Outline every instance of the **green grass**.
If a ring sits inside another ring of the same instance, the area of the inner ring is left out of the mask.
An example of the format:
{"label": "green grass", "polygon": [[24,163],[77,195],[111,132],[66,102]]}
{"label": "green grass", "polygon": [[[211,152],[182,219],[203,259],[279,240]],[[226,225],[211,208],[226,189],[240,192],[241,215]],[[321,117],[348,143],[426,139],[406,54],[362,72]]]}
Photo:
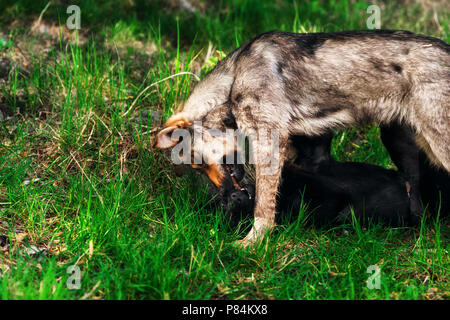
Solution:
{"label": "green grass", "polygon": [[[8,58],[14,66],[5,82],[0,82],[0,109],[4,118],[0,123],[0,236],[6,237],[9,247],[0,250],[0,299],[388,299],[420,299],[449,298],[449,221],[424,220],[420,228],[389,228],[376,225],[364,228],[354,224],[318,229],[304,226],[301,220],[289,226],[280,226],[254,250],[243,250],[233,245],[243,234],[224,231],[225,222],[221,211],[210,209],[206,183],[194,174],[177,178],[167,156],[151,149],[155,129],[184,102],[196,80],[192,73],[203,76],[209,68],[206,55],[211,44],[213,61],[223,52],[229,52],[254,34],[273,29],[296,31],[332,31],[365,28],[367,3],[352,1],[279,1],[234,0],[226,1],[191,1],[200,9],[192,13],[162,1],[83,1],[80,36],[61,28],[67,17],[65,5],[51,4],[40,22],[56,28],[49,34],[34,32],[32,26],[48,2],[20,0],[0,3],[0,35],[8,39],[0,42],[0,58]],[[404,29],[439,37],[448,42],[450,13],[439,9],[437,25],[432,12],[414,4],[392,5],[382,2],[382,27]],[[363,161],[392,168],[389,156],[380,141],[378,127],[368,127],[337,133],[331,151],[338,160]],[[68,290],[66,268],[77,264],[82,271],[81,290]],[[371,291],[366,285],[369,265],[381,266],[381,289]],[[40,254],[30,254],[32,246],[39,248]]]}

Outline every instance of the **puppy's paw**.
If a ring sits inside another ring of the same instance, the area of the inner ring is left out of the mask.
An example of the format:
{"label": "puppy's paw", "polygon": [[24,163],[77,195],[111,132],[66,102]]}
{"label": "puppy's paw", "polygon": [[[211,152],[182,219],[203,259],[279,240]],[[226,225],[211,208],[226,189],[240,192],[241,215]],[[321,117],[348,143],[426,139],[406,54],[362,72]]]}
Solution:
{"label": "puppy's paw", "polygon": [[244,247],[247,248],[251,246],[259,243],[270,230],[272,230],[275,225],[275,224],[272,220],[261,218],[255,218],[254,226],[253,227],[244,239],[237,241],[237,242],[240,247]]}
{"label": "puppy's paw", "polygon": [[248,236],[243,239],[235,241],[234,244],[235,246],[239,248],[245,249],[249,249],[253,248],[259,243],[260,239],[261,238],[249,238]]}
{"label": "puppy's paw", "polygon": [[249,241],[244,238],[245,239],[238,240],[233,243],[234,246],[238,248],[246,249],[250,247],[255,243],[250,241]]}

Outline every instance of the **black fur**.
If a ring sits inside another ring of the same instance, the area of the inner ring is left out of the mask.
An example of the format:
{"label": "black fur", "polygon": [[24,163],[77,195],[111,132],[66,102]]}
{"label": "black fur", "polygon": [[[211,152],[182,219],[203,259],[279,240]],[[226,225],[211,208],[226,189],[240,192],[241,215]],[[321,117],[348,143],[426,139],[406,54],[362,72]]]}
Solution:
{"label": "black fur", "polygon": [[450,175],[444,170],[436,167],[431,164],[424,152],[420,151],[415,142],[415,133],[410,127],[394,124],[381,126],[381,137],[384,144],[390,154],[392,160],[404,177],[410,183],[410,198],[411,224],[419,224],[423,212],[427,209],[433,214],[439,211],[441,216],[449,215],[450,209]]}
{"label": "black fur", "polygon": [[[308,212],[312,212],[311,221],[319,225],[347,221],[351,218],[352,208],[357,219],[363,223],[373,220],[394,226],[405,225],[415,225],[419,222],[417,214],[411,215],[411,209],[422,210],[420,195],[425,206],[434,214],[439,211],[441,217],[448,215],[450,208],[450,177],[444,170],[435,168],[429,164],[425,154],[419,151],[413,140],[413,132],[409,128],[395,125],[381,128],[383,140],[400,171],[389,170],[369,164],[348,162],[342,163],[334,161],[330,155],[331,134],[318,137],[295,136],[290,139],[298,154],[293,164],[286,165],[283,170],[281,186],[277,202],[277,222],[296,217],[302,205],[307,205]],[[232,190],[226,202],[226,212],[233,228],[244,218],[252,216],[255,193],[253,184],[242,190]]]}
{"label": "black fur", "polygon": [[423,204],[432,214],[438,212],[441,217],[449,216],[450,210],[450,175],[443,169],[430,165],[426,155],[422,152],[420,152],[419,157],[421,177],[420,182],[420,192]]}
{"label": "black fur", "polygon": [[[351,221],[353,211],[356,218],[362,223],[366,224],[369,220],[378,221],[394,226],[409,225],[409,200],[406,188],[406,182],[398,172],[367,164],[359,163],[342,163],[334,162],[321,168],[319,174],[314,174],[303,170],[293,164],[289,164],[284,167],[280,191],[277,201],[277,224],[283,221],[290,221],[296,218],[302,205],[306,205],[308,213],[312,213],[309,221],[317,225],[324,225]],[[226,211],[229,218],[231,227],[235,227],[242,219],[251,217],[254,203],[254,186],[246,186],[245,190],[235,190],[230,193]]]}
{"label": "black fur", "polygon": [[399,170],[410,184],[410,204],[411,220],[413,224],[419,223],[423,210],[423,209],[420,203],[420,176],[419,149],[416,145],[415,140],[415,135],[412,129],[408,127],[395,124],[381,126],[381,138],[385,147],[388,151],[392,160]]}

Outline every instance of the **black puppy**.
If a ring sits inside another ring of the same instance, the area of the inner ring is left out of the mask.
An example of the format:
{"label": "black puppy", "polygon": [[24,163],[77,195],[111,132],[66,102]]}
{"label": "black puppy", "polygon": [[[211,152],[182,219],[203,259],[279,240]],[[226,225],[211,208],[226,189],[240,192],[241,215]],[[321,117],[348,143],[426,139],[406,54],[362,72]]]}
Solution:
{"label": "black puppy", "polygon": [[[419,151],[414,142],[414,135],[409,128],[396,125],[382,128],[382,137],[392,156],[394,163],[399,167],[400,171],[388,170],[380,167],[362,163],[340,163],[331,159],[330,152],[331,135],[314,138],[296,136],[292,138],[292,145],[297,151],[298,155],[293,164],[287,165],[284,170],[279,195],[277,201],[279,219],[286,216],[288,212],[298,213],[302,204],[307,204],[309,209],[313,211],[313,218],[316,223],[322,224],[337,221],[344,221],[350,217],[352,207],[356,218],[365,223],[370,219],[379,221],[392,225],[415,225],[419,222],[417,214],[411,214],[411,209],[420,210],[420,195],[423,203],[434,215],[439,211],[441,217],[448,215],[450,208],[450,177],[446,172],[430,165],[425,154]],[[251,213],[254,205],[254,186],[250,185],[240,190],[235,190],[230,193],[226,202],[226,209],[232,226]]]}
{"label": "black puppy", "polygon": [[[343,222],[352,218],[352,211],[357,219],[364,223],[370,220],[378,220],[384,223],[395,226],[411,224],[408,193],[410,189],[409,183],[399,172],[364,163],[342,163],[334,161],[330,156],[330,147],[332,135],[327,135],[322,137],[312,138],[298,136],[292,137],[292,143],[299,155],[293,164],[287,164],[283,169],[281,186],[277,201],[278,219],[295,217],[299,212],[302,205],[306,205],[315,224],[325,224],[335,222]],[[226,210],[232,227],[237,225],[242,218],[250,217],[254,203],[254,187],[250,185],[241,190],[235,190],[229,194]]]}

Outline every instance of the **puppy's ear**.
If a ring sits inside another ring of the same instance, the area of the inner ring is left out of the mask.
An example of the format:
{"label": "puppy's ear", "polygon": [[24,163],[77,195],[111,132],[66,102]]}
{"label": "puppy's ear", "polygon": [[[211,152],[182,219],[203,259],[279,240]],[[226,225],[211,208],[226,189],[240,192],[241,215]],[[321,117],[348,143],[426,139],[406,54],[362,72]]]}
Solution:
{"label": "puppy's ear", "polygon": [[162,130],[157,134],[155,142],[153,146],[159,149],[165,149],[174,147],[179,141],[177,140],[173,140],[172,137],[173,132],[177,129],[190,127],[190,123],[184,116],[180,115],[174,115],[167,121],[165,125],[163,130]]}
{"label": "puppy's ear", "polygon": [[156,137],[156,140],[154,144],[154,147],[160,149],[165,149],[174,147],[179,141],[177,140],[172,140],[172,134],[174,130],[178,129],[178,127],[176,126],[172,126],[165,128],[158,133]]}
{"label": "puppy's ear", "polygon": [[224,175],[221,170],[220,170],[218,165],[214,164],[213,164],[206,166],[204,169],[205,172],[209,178],[215,185],[216,187],[221,188],[224,176]]}

